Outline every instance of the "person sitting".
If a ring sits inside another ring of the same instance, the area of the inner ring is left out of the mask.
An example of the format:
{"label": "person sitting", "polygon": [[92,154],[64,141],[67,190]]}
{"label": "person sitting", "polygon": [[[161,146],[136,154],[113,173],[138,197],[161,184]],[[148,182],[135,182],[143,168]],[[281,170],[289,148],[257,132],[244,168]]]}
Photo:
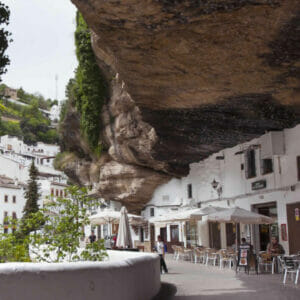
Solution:
{"label": "person sitting", "polygon": [[271,241],[267,246],[267,253],[273,255],[278,255],[286,253],[283,247],[278,241],[278,237],[273,236],[271,239]]}

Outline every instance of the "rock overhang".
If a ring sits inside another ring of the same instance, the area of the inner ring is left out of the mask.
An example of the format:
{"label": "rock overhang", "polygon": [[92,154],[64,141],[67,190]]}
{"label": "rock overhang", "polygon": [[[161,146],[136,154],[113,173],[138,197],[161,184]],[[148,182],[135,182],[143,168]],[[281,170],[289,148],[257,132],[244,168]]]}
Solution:
{"label": "rock overhang", "polygon": [[[107,106],[114,118],[109,127],[107,141],[113,160],[121,164],[150,169],[160,175],[173,176],[183,176],[188,174],[190,163],[203,159],[211,154],[220,150],[251,139],[269,130],[278,130],[299,124],[299,99],[300,37],[299,33],[300,7],[299,1],[293,0],[238,0],[170,0],[142,1],[90,0],[86,1],[72,0],[78,7],[93,32],[93,46],[99,64],[108,77],[118,76],[123,92],[119,94],[119,104],[117,109],[113,104],[118,100],[110,100]],[[130,198],[132,203],[140,203],[140,208],[147,200],[138,198],[140,194],[135,191],[124,202]],[[118,182],[112,180],[111,183],[120,186]],[[132,134],[124,134],[128,129]]]}

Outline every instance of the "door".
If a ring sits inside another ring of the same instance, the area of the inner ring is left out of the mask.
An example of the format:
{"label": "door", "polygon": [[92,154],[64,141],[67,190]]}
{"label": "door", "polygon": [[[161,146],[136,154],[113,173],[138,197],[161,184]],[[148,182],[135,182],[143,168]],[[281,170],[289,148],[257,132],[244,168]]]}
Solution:
{"label": "door", "polygon": [[209,222],[209,226],[210,242],[210,248],[219,249],[221,248],[221,244],[220,229],[220,224],[215,222]]}
{"label": "door", "polygon": [[236,241],[235,240],[236,234],[234,225],[231,223],[226,223],[226,245],[227,247],[231,247],[231,246],[235,245]]}
{"label": "door", "polygon": [[166,243],[167,241],[167,232],[166,227],[162,227],[164,228],[160,228],[160,235],[163,242]]}
{"label": "door", "polygon": [[178,225],[170,225],[171,241],[172,244],[177,244],[179,241],[179,230]]}
{"label": "door", "polygon": [[299,217],[300,209],[300,202],[295,203],[287,205],[287,212],[288,226],[289,246],[289,250],[290,254],[294,254],[298,253],[299,250],[300,252],[300,238],[299,240],[300,234],[300,215]]}
{"label": "door", "polygon": [[155,244],[155,227],[152,223],[150,226],[150,237],[151,251],[153,251]]}

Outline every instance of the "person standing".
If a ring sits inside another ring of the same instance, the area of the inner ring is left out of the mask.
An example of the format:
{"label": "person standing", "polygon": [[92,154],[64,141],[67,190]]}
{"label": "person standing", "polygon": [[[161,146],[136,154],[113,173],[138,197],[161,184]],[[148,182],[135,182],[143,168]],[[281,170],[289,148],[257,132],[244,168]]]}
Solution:
{"label": "person standing", "polygon": [[91,234],[89,237],[89,242],[92,243],[96,241],[96,236],[93,230],[92,229]]}
{"label": "person standing", "polygon": [[161,274],[163,270],[166,273],[168,273],[168,270],[164,259],[165,251],[164,242],[162,240],[160,235],[158,236],[157,237],[157,246],[156,244],[157,251],[160,257],[160,266]]}

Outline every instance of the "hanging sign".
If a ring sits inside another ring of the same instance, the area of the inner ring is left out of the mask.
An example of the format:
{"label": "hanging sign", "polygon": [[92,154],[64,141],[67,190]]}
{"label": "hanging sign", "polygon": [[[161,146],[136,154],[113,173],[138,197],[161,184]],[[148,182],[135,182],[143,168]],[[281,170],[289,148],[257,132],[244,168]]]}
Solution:
{"label": "hanging sign", "polygon": [[295,208],[295,220],[298,221],[300,220],[300,209],[299,208]]}

